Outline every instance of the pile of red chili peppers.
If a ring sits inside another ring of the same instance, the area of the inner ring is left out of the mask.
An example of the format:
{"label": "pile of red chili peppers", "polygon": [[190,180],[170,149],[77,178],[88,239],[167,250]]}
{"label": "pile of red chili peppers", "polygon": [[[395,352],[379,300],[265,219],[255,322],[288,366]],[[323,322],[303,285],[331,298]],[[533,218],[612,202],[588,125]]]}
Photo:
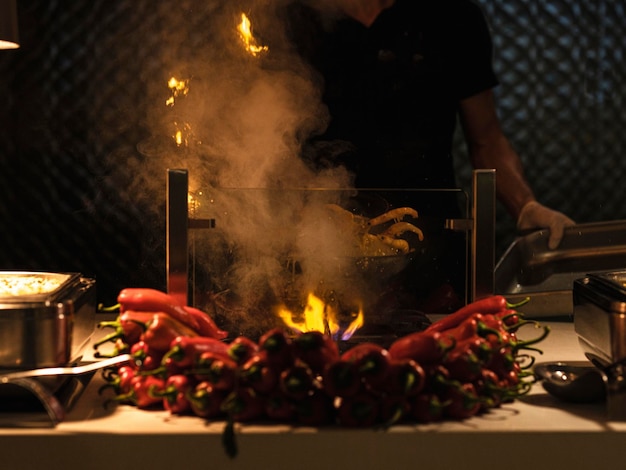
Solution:
{"label": "pile of red chili peppers", "polygon": [[[231,423],[267,420],[311,426],[336,425],[356,427],[387,426],[402,422],[425,423],[448,419],[463,420],[513,400],[528,391],[532,384],[532,352],[542,352],[533,346],[548,336],[549,328],[527,319],[501,296],[495,295],[472,303],[432,324],[425,330],[398,338],[388,348],[372,343],[361,343],[341,353],[335,341],[320,332],[293,333],[281,328],[269,330],[257,340],[241,336],[228,340],[226,332],[219,329],[208,314],[193,308],[177,304],[171,296],[152,289],[124,289],[119,296],[119,314],[115,321],[99,323],[102,328],[114,328],[113,332],[97,343],[96,349],[104,343],[114,343],[114,354],[129,353],[133,359],[130,363],[103,372],[108,386],[115,388],[116,400],[143,408],[164,408],[174,414],[187,414]],[[529,324],[541,329],[534,339],[523,341],[517,337],[518,328]]]}

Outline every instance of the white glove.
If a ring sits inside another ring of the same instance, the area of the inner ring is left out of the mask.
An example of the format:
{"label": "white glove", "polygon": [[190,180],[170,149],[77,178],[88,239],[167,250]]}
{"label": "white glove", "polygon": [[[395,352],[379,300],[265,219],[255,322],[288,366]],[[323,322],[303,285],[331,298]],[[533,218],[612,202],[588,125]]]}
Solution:
{"label": "white glove", "polygon": [[564,214],[544,206],[536,201],[529,201],[522,209],[517,221],[517,230],[523,230],[548,228],[550,233],[548,243],[549,249],[555,249],[561,241],[565,227],[576,225],[575,222]]}

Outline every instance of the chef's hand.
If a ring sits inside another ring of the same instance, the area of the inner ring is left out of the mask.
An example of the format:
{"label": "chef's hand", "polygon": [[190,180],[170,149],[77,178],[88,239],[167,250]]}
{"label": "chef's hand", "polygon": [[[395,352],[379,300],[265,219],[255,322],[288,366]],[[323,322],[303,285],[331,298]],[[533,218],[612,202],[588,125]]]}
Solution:
{"label": "chef's hand", "polygon": [[550,233],[548,243],[549,249],[555,249],[559,244],[563,236],[564,228],[570,226],[575,225],[575,222],[564,214],[544,206],[536,201],[529,201],[522,209],[517,221],[517,227],[519,231],[534,229],[548,228]]}

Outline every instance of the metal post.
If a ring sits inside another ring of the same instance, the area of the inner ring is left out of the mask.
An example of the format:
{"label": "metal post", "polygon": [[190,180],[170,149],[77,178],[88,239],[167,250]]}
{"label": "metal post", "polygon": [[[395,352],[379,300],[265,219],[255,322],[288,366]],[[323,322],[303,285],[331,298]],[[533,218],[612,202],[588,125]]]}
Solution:
{"label": "metal post", "polygon": [[168,169],[167,191],[166,226],[166,251],[167,287],[168,293],[176,298],[183,305],[188,305],[188,264],[189,260],[188,247],[188,170],[176,169]]}
{"label": "metal post", "polygon": [[473,171],[473,194],[472,217],[473,221],[471,259],[471,293],[473,301],[493,294],[495,287],[494,273],[495,265],[495,244],[496,178],[495,169],[482,169]]}

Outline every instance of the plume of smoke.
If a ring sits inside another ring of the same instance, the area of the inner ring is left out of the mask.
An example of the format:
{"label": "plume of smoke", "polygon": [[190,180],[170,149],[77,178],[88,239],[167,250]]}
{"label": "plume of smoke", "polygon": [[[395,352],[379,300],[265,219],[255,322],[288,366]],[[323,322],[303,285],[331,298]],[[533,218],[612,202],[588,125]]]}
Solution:
{"label": "plume of smoke", "polygon": [[[138,146],[140,156],[127,159],[127,168],[135,168],[137,193],[147,199],[162,201],[166,168],[188,168],[191,188],[198,196],[198,216],[215,218],[216,228],[194,237],[195,269],[202,273],[196,280],[209,279],[207,286],[195,286],[211,293],[225,289],[235,293],[242,308],[237,310],[237,321],[247,321],[245,312],[257,311],[260,305],[281,302],[295,292],[303,295],[324,283],[334,284],[344,278],[350,267],[346,263],[346,239],[338,236],[324,209],[326,204],[339,202],[350,193],[352,175],[340,167],[317,171],[308,166],[301,157],[303,139],[325,129],[329,118],[326,107],[322,104],[319,80],[292,51],[276,11],[284,2],[257,1],[247,5],[232,0],[204,4],[207,23],[204,33],[185,31],[186,35],[203,34],[208,38],[194,41],[193,54],[167,54],[165,61],[172,64],[170,74],[189,80],[188,93],[175,99],[173,105],[165,106],[165,98],[157,103],[148,120],[153,135]],[[237,29],[243,11],[248,13],[259,42],[269,44],[267,51],[255,56],[246,51]],[[185,145],[176,145],[172,138],[175,128],[184,128]],[[154,86],[163,91],[168,78],[164,75]],[[258,316],[250,320],[257,325],[266,326]],[[186,42],[169,37],[173,45]]]}

